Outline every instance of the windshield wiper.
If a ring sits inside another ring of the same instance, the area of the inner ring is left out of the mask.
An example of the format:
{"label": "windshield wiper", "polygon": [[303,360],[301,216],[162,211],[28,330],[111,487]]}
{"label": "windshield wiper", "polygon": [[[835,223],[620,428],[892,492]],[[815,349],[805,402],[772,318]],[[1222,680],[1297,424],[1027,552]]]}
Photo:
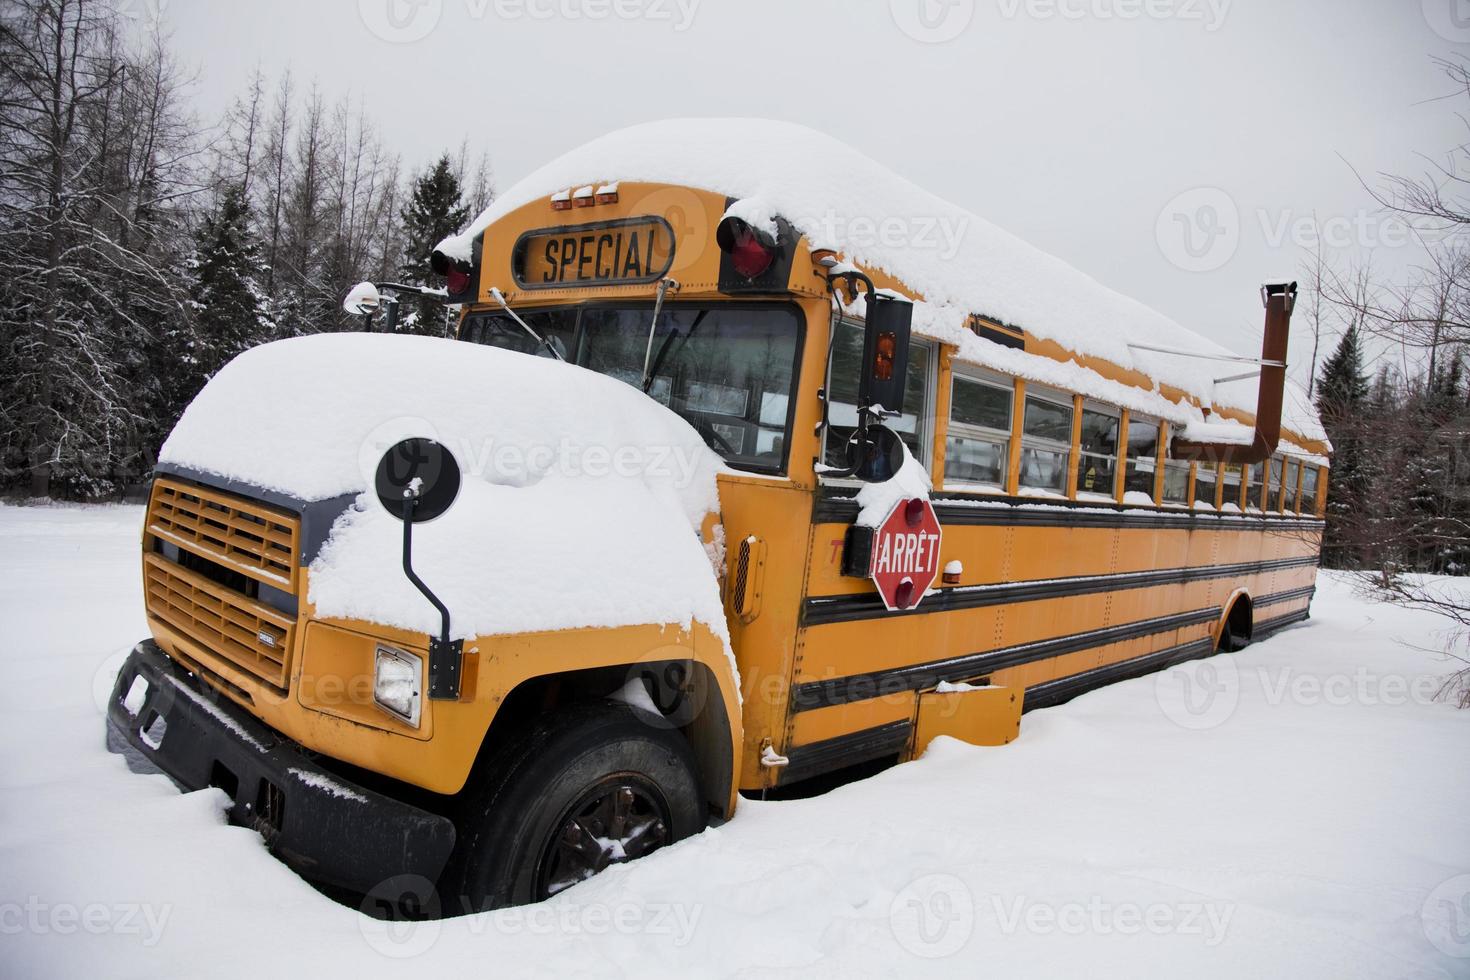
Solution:
{"label": "windshield wiper", "polygon": [[700,311],[692,322],[687,332],[683,334],[672,332],[665,337],[646,377],[643,390],[647,394],[658,375],[659,371],[677,339],[679,351],[688,342],[710,311],[706,309]]}
{"label": "windshield wiper", "polygon": [[565,358],[550,342],[549,338],[544,338],[512,310],[497,287],[491,287],[490,294],[507,314],[541,347],[557,360],[565,362]]}
{"label": "windshield wiper", "polygon": [[651,387],[653,376],[652,370],[653,352],[653,343],[662,307],[666,294],[672,288],[675,292],[679,287],[679,283],[668,276],[659,281],[657,294],[647,341],[641,388],[646,394]]}

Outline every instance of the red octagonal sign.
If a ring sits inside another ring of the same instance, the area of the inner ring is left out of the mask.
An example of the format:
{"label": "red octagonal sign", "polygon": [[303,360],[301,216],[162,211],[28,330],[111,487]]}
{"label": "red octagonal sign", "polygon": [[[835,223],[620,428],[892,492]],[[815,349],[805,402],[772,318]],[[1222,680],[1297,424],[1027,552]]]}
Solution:
{"label": "red octagonal sign", "polygon": [[884,520],[874,531],[869,569],[869,574],[889,611],[901,611],[916,607],[939,574],[941,527],[931,503],[926,498],[910,498],[897,502]]}

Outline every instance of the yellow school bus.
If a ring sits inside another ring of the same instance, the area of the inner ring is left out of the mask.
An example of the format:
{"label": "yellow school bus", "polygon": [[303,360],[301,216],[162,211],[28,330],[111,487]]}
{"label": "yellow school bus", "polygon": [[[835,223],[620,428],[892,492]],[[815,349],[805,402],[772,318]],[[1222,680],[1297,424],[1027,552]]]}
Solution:
{"label": "yellow school bus", "polygon": [[[409,876],[472,908],[541,900],[597,872],[734,816],[740,796],[780,793],[919,755],[939,734],[999,747],[1024,734],[1023,712],[1058,704],[1102,685],[1242,646],[1309,615],[1323,525],[1329,445],[1309,420],[1283,418],[1284,359],[1294,283],[1263,286],[1266,330],[1253,407],[1208,398],[1139,367],[1189,357],[1188,349],[1126,363],[1073,347],[997,307],[957,310],[937,328],[937,303],[891,268],[732,186],[650,178],[625,160],[601,161],[594,143],[576,165],[535,176],[433,256],[449,301],[463,307],[455,341],[563,361],[626,381],[682,417],[723,460],[718,509],[699,530],[716,555],[729,642],[701,622],[476,636],[462,642],[355,618],[319,616],[310,598],[312,568],[351,498],[308,500],[160,462],[143,527],[142,560],[149,631],[120,672],[108,716],[111,744],[190,789],[216,785],[233,798],[232,820],[258,828],[279,856],[306,876],[362,894]],[[357,292],[353,308],[368,315],[395,286]],[[985,283],[988,270],[957,264],[952,274]],[[670,138],[664,154],[710,152]],[[1216,354],[1182,331],[1175,346]]]}

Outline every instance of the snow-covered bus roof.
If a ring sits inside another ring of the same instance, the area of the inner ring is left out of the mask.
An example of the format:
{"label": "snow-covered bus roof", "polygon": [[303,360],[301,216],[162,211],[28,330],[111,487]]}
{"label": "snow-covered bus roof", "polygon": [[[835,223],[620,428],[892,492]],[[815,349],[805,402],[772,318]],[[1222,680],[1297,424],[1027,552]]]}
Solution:
{"label": "snow-covered bus roof", "polygon": [[[802,125],[760,119],[672,119],[633,126],[595,139],[546,164],[505,191],[460,234],[448,237],[438,246],[446,255],[468,257],[472,244],[491,224],[525,204],[574,188],[619,181],[675,184],[737,197],[746,211],[781,215],[814,245],[834,249],[850,262],[892,276],[922,298],[914,318],[917,331],[959,347],[961,357],[1044,381],[1013,363],[1028,356],[979,339],[965,327],[968,316],[978,314],[1023,328],[1028,335],[1139,373],[1212,405],[1254,412],[1255,385],[1215,385],[1221,363],[1136,349],[1138,344],[1218,355],[1248,353],[1228,350],[965,209],[936,196],[839,141]],[[1078,364],[1072,372],[1048,367],[1042,372],[1082,393],[1118,403],[1116,385]],[[1283,426],[1307,440],[1326,440],[1315,412],[1300,393],[1287,392]],[[1178,421],[1198,420],[1198,410],[1156,396],[1132,406]]]}

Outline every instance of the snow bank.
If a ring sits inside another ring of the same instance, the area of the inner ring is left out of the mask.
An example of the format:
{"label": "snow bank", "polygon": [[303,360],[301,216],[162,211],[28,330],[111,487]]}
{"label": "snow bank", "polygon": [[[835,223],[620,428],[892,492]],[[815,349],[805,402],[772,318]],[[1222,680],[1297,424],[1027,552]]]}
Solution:
{"label": "snow bank", "polygon": [[[1133,343],[1218,354],[1233,353],[966,210],[937,197],[833,138],[797,124],[757,119],[673,119],[642,124],[602,136],[552,161],[503,193],[461,233],[445,239],[437,248],[453,255],[468,255],[473,241],[494,221],[533,200],[603,180],[665,182],[707,190],[754,202],[737,213],[762,223],[773,213],[784,217],[811,241],[840,251],[846,259],[893,275],[921,294],[929,313],[915,316],[917,329],[961,347],[961,358],[1005,370],[1003,348],[964,330],[965,318],[974,312],[1019,325],[1035,337],[1052,340],[1073,351],[1135,369],[1211,403],[1253,411],[1254,386],[1242,397],[1238,388],[1215,387],[1219,363],[1137,350]],[[1310,406],[1294,405],[1285,425],[1308,439],[1321,439],[1321,428]],[[1177,407],[1154,412],[1180,422],[1189,421]]]}
{"label": "snow bank", "polygon": [[[435,922],[379,922],[312,889],[269,853],[255,832],[227,824],[220,790],[181,794],[163,777],[137,777],[102,746],[103,705],[124,652],[145,632],[137,545],[142,508],[0,508],[0,597],[9,639],[0,650],[0,741],[13,747],[0,768],[0,882],[10,930],[0,942],[0,972],[11,977],[313,977],[361,980],[483,973],[490,962],[505,976],[770,976],[1058,978],[1065,977],[1311,978],[1464,977],[1467,968],[1463,906],[1470,868],[1470,772],[1464,764],[1470,713],[1431,699],[1443,676],[1461,665],[1440,655],[1445,621],[1428,612],[1366,601],[1343,576],[1323,574],[1310,622],[1235,653],[1123,683],[1025,717],[1018,741],[993,749],[936,740],[922,759],[811,800],[742,803],[734,821],[572,888],[543,905]],[[1458,605],[1470,603],[1470,579],[1438,580]]]}
{"label": "snow bank", "polygon": [[244,353],[213,378],[187,410],[162,450],[161,461],[311,501],[357,494],[311,567],[310,597],[319,615],[356,618],[417,631],[438,631],[438,615],[400,571],[401,527],[368,492],[376,463],[388,446],[409,435],[434,438],[454,452],[464,476],[459,499],[445,516],[415,528],[415,569],[448,604],[456,637],[565,628],[699,621],[726,635],[716,576],[698,533],[705,516],[719,510],[716,477],[723,463],[683,419],[624,383],[568,364],[489,347],[423,337],[335,333],[283,341]]}

